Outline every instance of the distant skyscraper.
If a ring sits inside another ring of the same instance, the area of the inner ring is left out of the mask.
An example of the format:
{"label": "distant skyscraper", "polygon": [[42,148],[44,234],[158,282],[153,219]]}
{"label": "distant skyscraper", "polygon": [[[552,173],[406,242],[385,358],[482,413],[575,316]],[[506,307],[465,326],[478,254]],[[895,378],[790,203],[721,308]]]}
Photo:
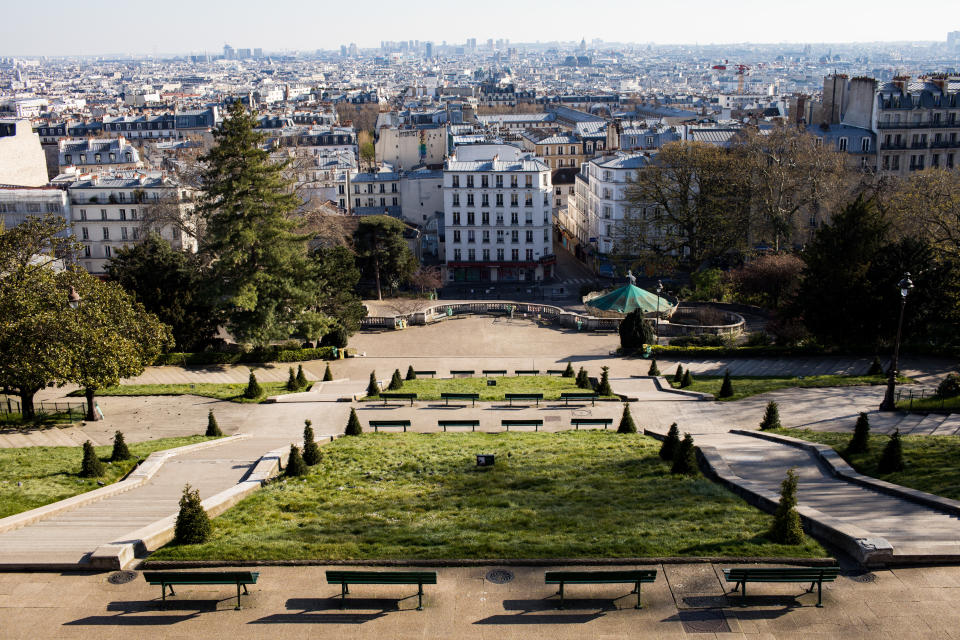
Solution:
{"label": "distant skyscraper", "polygon": [[347,56],[347,46],[345,45],[341,45],[340,50],[340,54],[342,58],[346,58]]}
{"label": "distant skyscraper", "polygon": [[947,51],[951,53],[960,53],[960,31],[953,31],[947,33]]}
{"label": "distant skyscraper", "polygon": [[425,42],[425,59],[433,59],[433,46],[432,42]]}
{"label": "distant skyscraper", "polygon": [[223,57],[228,60],[231,60],[235,58],[235,52],[233,48],[229,45],[225,44],[223,48]]}
{"label": "distant skyscraper", "polygon": [[257,59],[261,59],[264,57],[263,54],[263,49],[261,48],[255,48],[253,51],[253,57]]}

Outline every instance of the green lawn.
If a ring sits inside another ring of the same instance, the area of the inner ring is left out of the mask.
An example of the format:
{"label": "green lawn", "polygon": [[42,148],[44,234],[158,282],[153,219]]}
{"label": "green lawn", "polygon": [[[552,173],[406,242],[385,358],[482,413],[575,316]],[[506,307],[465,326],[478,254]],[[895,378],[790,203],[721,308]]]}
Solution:
{"label": "green lawn", "polygon": [[[247,399],[243,395],[248,383],[206,383],[184,384],[134,384],[120,385],[96,391],[96,396],[163,396],[192,395],[219,399],[242,403],[258,403],[271,396],[292,393],[286,389],[286,382],[259,382],[265,393],[257,399]],[[70,396],[83,396],[83,390],[79,390],[69,393]],[[313,385],[309,385],[298,392],[309,390]]]}
{"label": "green lawn", "polygon": [[919,412],[941,411],[946,412],[955,412],[960,411],[960,396],[948,398],[940,398],[932,396],[928,396],[923,398],[909,398],[909,389],[901,396],[904,398],[897,402],[897,407],[903,410]]}
{"label": "green lawn", "polygon": [[862,474],[948,498],[960,500],[960,466],[956,465],[960,457],[960,436],[901,436],[906,470],[883,475],[877,472],[877,465],[884,447],[889,440],[889,436],[871,433],[869,440],[869,447],[866,453],[847,456],[844,449],[853,434],[793,429],[779,429],[772,432],[832,446],[855,469]]}
{"label": "green lawn", "polygon": [[[82,459],[82,447],[29,447],[0,449],[0,518],[22,512],[98,488],[97,478],[82,478],[78,476]],[[104,462],[106,474],[98,479],[108,485],[121,479],[135,467],[136,457],[144,458],[153,452],[187,445],[212,439],[204,436],[167,438],[127,444],[134,458],[126,461],[113,463],[106,462],[112,452],[112,445],[96,447],[97,454]]]}
{"label": "green lawn", "polygon": [[[793,377],[753,376],[732,376],[731,380],[734,394],[729,398],[716,398],[722,401],[731,401],[784,388],[815,388],[878,385],[886,384],[886,376],[862,376],[823,375],[819,376]],[[687,390],[712,394],[717,397],[724,376],[694,376],[692,385],[683,389]],[[672,387],[677,389],[681,388],[679,383],[673,382],[673,375],[669,374],[668,378]],[[912,382],[910,378],[900,378],[902,383]]]}
{"label": "green lawn", "polygon": [[[271,483],[213,521],[212,539],[202,545],[168,545],[150,557],[154,560],[215,560],[522,558],[741,555],[825,557],[828,553],[811,538],[799,546],[776,545],[762,537],[773,519],[708,479],[670,476],[667,464],[657,458],[659,443],[649,437],[594,431],[552,433],[367,434],[339,439],[323,447],[324,459],[306,478]],[[496,465],[486,471],[475,468],[475,454],[495,453]]]}
{"label": "green lawn", "polygon": [[[405,381],[402,388],[397,392],[410,393],[418,393],[418,400],[441,400],[441,393],[479,393],[481,401],[493,401],[504,400],[504,393],[544,393],[544,399],[550,400],[559,399],[562,392],[588,392],[589,390],[577,388],[574,378],[567,378],[556,376],[508,376],[484,378],[480,377],[462,378],[447,378],[435,379],[422,377],[412,381]],[[487,380],[495,381],[497,386],[488,386]]]}
{"label": "green lawn", "polygon": [[66,412],[50,413],[42,413],[38,412],[34,419],[24,420],[20,413],[4,413],[0,414],[0,426],[47,426],[67,424],[79,421],[83,418],[84,412],[75,410],[72,414]]}

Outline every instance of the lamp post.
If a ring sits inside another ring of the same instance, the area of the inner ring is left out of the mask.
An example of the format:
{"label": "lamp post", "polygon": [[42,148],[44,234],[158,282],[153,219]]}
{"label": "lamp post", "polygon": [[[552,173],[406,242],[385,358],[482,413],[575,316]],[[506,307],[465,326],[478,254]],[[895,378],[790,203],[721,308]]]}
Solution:
{"label": "lamp post", "polygon": [[[87,402],[86,420],[90,422],[99,420],[99,416],[94,408],[93,397],[93,391],[85,388],[85,394]],[[73,286],[71,286],[70,291],[67,297],[67,305],[71,310],[78,311],[82,304],[82,299]],[[80,322],[79,317],[76,322]]]}
{"label": "lamp post", "polygon": [[659,317],[660,295],[663,289],[662,281],[658,280],[656,287],[657,301],[657,309],[655,319],[655,326],[656,346],[659,346]]}
{"label": "lamp post", "polygon": [[879,408],[880,411],[896,411],[895,391],[896,379],[898,372],[898,360],[905,306],[907,297],[914,286],[908,271],[898,284],[901,297],[901,305],[893,356],[888,373],[888,383],[884,398]]}

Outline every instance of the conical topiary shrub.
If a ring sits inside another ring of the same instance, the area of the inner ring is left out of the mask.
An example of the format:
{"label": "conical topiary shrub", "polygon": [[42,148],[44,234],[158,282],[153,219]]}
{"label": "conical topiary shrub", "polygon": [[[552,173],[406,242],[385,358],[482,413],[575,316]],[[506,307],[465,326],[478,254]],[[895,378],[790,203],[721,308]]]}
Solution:
{"label": "conical topiary shrub", "polygon": [[884,372],[882,365],[878,356],[875,357],[868,370],[867,376],[882,376]]}
{"label": "conical topiary shrub", "polygon": [[787,472],[786,478],[782,482],[780,500],[777,507],[769,537],[774,542],[787,545],[799,545],[805,540],[800,517],[796,509],[797,501],[796,493],[798,480],[795,470],[791,468]]}
{"label": "conical topiary shrub", "polygon": [[656,359],[653,359],[649,367],[647,374],[649,376],[660,376],[661,374]]}
{"label": "conical topiary shrub", "polygon": [[725,374],[717,397],[723,398],[727,398],[732,397],[733,393],[733,389],[732,384],[730,373],[728,368],[725,372]]}
{"label": "conical topiary shrub", "polygon": [[202,505],[198,490],[191,490],[191,485],[186,483],[179,504],[179,510],[175,524],[175,541],[181,544],[199,544],[206,541],[210,534],[212,528],[210,520]]}
{"label": "conical topiary shrub", "polygon": [[778,404],[774,401],[770,401],[766,407],[765,414],[760,424],[760,429],[763,430],[776,429],[781,427]]}
{"label": "conical topiary shrub", "polygon": [[890,438],[883,451],[877,466],[878,473],[885,474],[901,471],[905,468],[902,447],[901,437],[898,428]]}
{"label": "conical topiary shrub", "polygon": [[682,365],[678,364],[677,370],[673,376],[672,382],[679,385],[682,381],[684,375],[684,371]]}
{"label": "conical topiary shrub", "polygon": [[288,379],[285,386],[286,390],[293,392],[297,391],[299,387],[297,383],[296,376],[292,367],[288,368]]}
{"label": "conical topiary shrub", "polygon": [[691,386],[693,383],[693,377],[689,369],[684,371],[684,373],[680,385],[681,388],[685,388]]}
{"label": "conical topiary shrub", "polygon": [[680,445],[680,440],[678,427],[677,423],[673,423],[670,427],[667,435],[662,443],[658,454],[661,459],[668,462],[672,462]]}
{"label": "conical topiary shrub", "polygon": [[408,368],[405,379],[408,381],[416,380],[417,378],[416,373],[412,365],[409,365]]}
{"label": "conical topiary shrub", "polygon": [[576,378],[576,387],[583,389],[591,389],[592,387],[590,383],[589,378],[587,373],[583,367],[581,367],[578,372]]}
{"label": "conical topiary shrub", "polygon": [[623,407],[623,411],[620,423],[617,432],[623,434],[633,434],[637,433],[637,429],[631,414],[629,405],[625,403]]}
{"label": "conical topiary shrub", "polygon": [[350,414],[344,433],[348,436],[359,436],[362,432],[362,427],[356,412],[352,407]]}
{"label": "conical topiary shrub", "polygon": [[248,384],[243,394],[245,399],[257,399],[263,395],[263,389],[258,382],[253,370],[250,370],[248,381]]}
{"label": "conical topiary shrub", "polygon": [[572,363],[568,361],[567,365],[563,372],[562,377],[569,378],[574,378],[576,374],[572,366]]}
{"label": "conical topiary shrub", "polygon": [[599,396],[609,396],[613,395],[613,392],[609,382],[609,366],[602,366],[602,372],[600,381],[596,391]]}
{"label": "conical topiary shrub", "polygon": [[367,389],[367,396],[379,396],[380,390],[376,377],[375,371],[371,371]]}
{"label": "conical topiary shrub", "polygon": [[303,476],[307,474],[307,466],[301,454],[300,450],[295,444],[291,444],[287,465],[284,471],[285,476],[290,478]]}
{"label": "conical topiary shrub", "polygon": [[305,375],[302,364],[298,366],[296,377],[296,382],[299,389],[305,389],[309,383]]}
{"label": "conical topiary shrub", "polygon": [[123,433],[118,430],[115,434],[112,453],[110,459],[112,462],[130,459],[132,456],[125,442]]}
{"label": "conical topiary shrub", "polygon": [[696,455],[692,436],[688,432],[681,441],[676,452],[671,470],[671,474],[678,474],[692,476],[697,474],[699,470],[696,459]]}
{"label": "conical topiary shrub", "polygon": [[314,434],[311,420],[305,420],[303,458],[304,462],[309,466],[314,466],[321,460],[322,456],[320,449],[314,438]]}
{"label": "conical topiary shrub", "polygon": [[866,452],[868,448],[869,434],[870,429],[868,416],[865,412],[861,412],[856,422],[853,435],[846,449],[846,454],[857,454]]}
{"label": "conical topiary shrub", "polygon": [[88,478],[100,477],[104,475],[104,468],[102,463],[96,454],[94,447],[91,441],[87,440],[83,445],[83,455],[80,473],[80,477],[90,477]]}
{"label": "conical topiary shrub", "polygon": [[330,367],[329,363],[327,363],[325,369],[324,375],[323,376],[322,381],[333,381],[333,376]]}
{"label": "conical topiary shrub", "polygon": [[213,411],[212,409],[208,411],[208,423],[207,428],[205,434],[208,437],[220,437],[224,435],[219,427]]}
{"label": "conical topiary shrub", "polygon": [[403,385],[403,380],[398,369],[395,369],[391,378],[391,380],[388,386],[388,390],[395,391],[400,390]]}

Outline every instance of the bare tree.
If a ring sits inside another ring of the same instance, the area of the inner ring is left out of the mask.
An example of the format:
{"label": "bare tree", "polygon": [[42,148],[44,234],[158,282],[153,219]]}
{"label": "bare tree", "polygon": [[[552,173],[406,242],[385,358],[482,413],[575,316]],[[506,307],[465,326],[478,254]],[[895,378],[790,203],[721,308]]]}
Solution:
{"label": "bare tree", "polygon": [[410,278],[410,283],[418,288],[422,294],[429,290],[434,290],[442,286],[442,273],[439,266],[421,266]]}

